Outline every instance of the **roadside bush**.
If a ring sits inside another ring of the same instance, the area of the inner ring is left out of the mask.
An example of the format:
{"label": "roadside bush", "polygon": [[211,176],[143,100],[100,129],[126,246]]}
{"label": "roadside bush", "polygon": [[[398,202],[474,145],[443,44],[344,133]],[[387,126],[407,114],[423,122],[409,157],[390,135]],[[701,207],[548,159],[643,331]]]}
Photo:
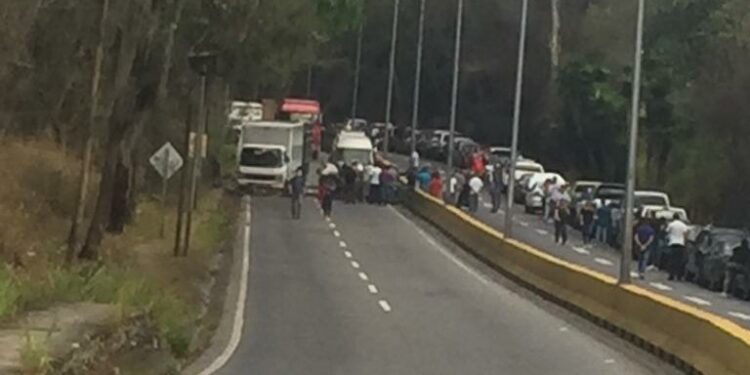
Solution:
{"label": "roadside bush", "polygon": [[17,285],[12,278],[12,273],[5,267],[0,267],[0,320],[6,318],[15,314],[17,310],[17,303],[20,293]]}

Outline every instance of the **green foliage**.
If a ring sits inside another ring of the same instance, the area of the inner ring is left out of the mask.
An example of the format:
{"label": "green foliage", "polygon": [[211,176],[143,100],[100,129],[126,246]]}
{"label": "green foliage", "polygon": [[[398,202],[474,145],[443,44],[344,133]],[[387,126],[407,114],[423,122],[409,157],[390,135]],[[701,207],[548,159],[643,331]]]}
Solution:
{"label": "green foliage", "polygon": [[16,313],[17,309],[17,303],[20,293],[17,283],[13,279],[13,275],[12,271],[6,267],[2,267],[0,270],[0,320],[9,317]]}
{"label": "green foliage", "polygon": [[622,138],[625,130],[626,107],[629,101],[623,94],[623,83],[621,77],[612,73],[609,69],[599,63],[578,59],[574,59],[562,67],[559,76],[559,87],[562,104],[561,115],[563,127],[560,140],[568,147],[569,164],[582,167],[582,172],[599,178],[618,179],[619,170],[615,167],[621,160],[624,143]]}
{"label": "green foliage", "polygon": [[25,373],[34,374],[47,374],[51,369],[51,359],[48,354],[46,346],[42,339],[33,337],[28,330],[25,332],[25,340],[20,350],[20,354],[21,364]]}

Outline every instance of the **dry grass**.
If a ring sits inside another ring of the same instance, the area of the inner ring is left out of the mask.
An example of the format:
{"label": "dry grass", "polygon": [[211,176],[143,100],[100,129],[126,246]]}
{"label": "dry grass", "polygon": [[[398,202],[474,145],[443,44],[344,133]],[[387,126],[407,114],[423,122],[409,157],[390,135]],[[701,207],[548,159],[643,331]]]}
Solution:
{"label": "dry grass", "polygon": [[10,263],[39,264],[38,258],[44,259],[58,254],[68,228],[68,221],[75,202],[75,189],[77,178],[78,163],[75,157],[63,154],[53,142],[41,140],[27,141],[0,139],[0,175],[2,179],[0,186],[0,223],[5,223],[0,228],[0,259]]}
{"label": "dry grass", "polygon": [[41,140],[27,141],[0,139],[0,224],[0,272],[0,321],[32,309],[42,309],[59,302],[92,301],[117,304],[125,316],[139,311],[150,314],[161,334],[177,356],[186,355],[195,325],[195,319],[203,298],[199,285],[209,277],[210,262],[225,234],[226,216],[220,206],[222,194],[219,190],[203,191],[199,209],[194,215],[194,232],[190,255],[186,258],[172,258],[176,213],[174,207],[167,207],[167,232],[165,238],[158,237],[163,207],[149,196],[139,202],[134,222],[121,235],[105,237],[102,246],[102,265],[83,265],[67,268],[59,266],[75,201],[79,163],[75,156],[64,154],[53,142]]}

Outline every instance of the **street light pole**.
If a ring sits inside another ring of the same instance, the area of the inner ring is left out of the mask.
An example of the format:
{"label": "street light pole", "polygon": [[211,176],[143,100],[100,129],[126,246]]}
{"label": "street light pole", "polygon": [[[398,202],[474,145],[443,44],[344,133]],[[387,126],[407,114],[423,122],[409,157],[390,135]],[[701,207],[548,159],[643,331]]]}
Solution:
{"label": "street light pole", "polygon": [[413,155],[416,149],[416,130],[418,126],[419,105],[420,97],[422,60],[423,42],[425,10],[425,6],[426,0],[420,0],[420,10],[418,36],[417,55],[414,92],[412,118],[410,155]]}
{"label": "street light pole", "polygon": [[460,51],[461,45],[462,26],[463,14],[463,0],[458,0],[457,18],[456,25],[456,34],[454,56],[454,63],[452,89],[451,103],[450,122],[448,148],[448,155],[447,162],[449,171],[453,169],[454,145],[457,105],[457,99],[459,80]]}
{"label": "street light pole", "polygon": [[390,54],[389,71],[387,92],[385,120],[385,134],[382,152],[387,153],[388,151],[390,132],[389,125],[391,121],[391,116],[393,92],[393,87],[395,71],[395,62],[397,38],[398,27],[399,9],[400,0],[394,0],[394,8],[392,28],[392,34],[390,50]]}
{"label": "street light pole", "polygon": [[361,60],[362,44],[363,36],[364,18],[359,26],[357,42],[356,55],[355,70],[354,85],[352,95],[352,99],[351,118],[354,119],[357,117],[357,110],[359,87],[361,64]]}
{"label": "street light pole", "polygon": [[526,34],[528,14],[528,0],[523,0],[522,4],[521,21],[519,37],[519,45],[516,82],[513,119],[512,139],[511,146],[511,160],[508,174],[507,201],[505,220],[505,234],[506,238],[512,236],[513,217],[513,198],[515,186],[515,173],[518,154],[518,138],[520,118],[525,58],[525,52]]}
{"label": "street light pole", "polygon": [[629,148],[627,174],[625,208],[625,224],[621,258],[620,265],[620,272],[618,280],[618,284],[627,284],[631,282],[630,269],[632,254],[632,245],[634,218],[633,212],[634,208],[634,194],[636,182],[636,169],[639,115],[640,109],[641,66],[642,54],[643,31],[645,0],[638,0],[638,6],[636,32],[636,43],[634,57],[634,65],[631,103]]}

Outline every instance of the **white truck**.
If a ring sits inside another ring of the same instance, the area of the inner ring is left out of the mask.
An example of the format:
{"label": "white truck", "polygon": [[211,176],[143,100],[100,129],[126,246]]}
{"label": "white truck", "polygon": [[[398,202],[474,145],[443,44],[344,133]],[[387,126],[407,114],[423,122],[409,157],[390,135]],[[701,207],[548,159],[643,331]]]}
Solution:
{"label": "white truck", "polygon": [[334,147],[331,156],[331,161],[335,163],[342,162],[349,165],[356,161],[366,166],[374,164],[374,148],[372,142],[364,132],[354,131],[341,131],[334,142]]}
{"label": "white truck", "polygon": [[289,179],[293,176],[297,168],[303,165],[304,139],[304,124],[299,122],[269,121],[247,122],[241,129],[237,153],[238,167],[237,181],[241,188],[252,185],[265,186],[275,188],[284,188]]}

